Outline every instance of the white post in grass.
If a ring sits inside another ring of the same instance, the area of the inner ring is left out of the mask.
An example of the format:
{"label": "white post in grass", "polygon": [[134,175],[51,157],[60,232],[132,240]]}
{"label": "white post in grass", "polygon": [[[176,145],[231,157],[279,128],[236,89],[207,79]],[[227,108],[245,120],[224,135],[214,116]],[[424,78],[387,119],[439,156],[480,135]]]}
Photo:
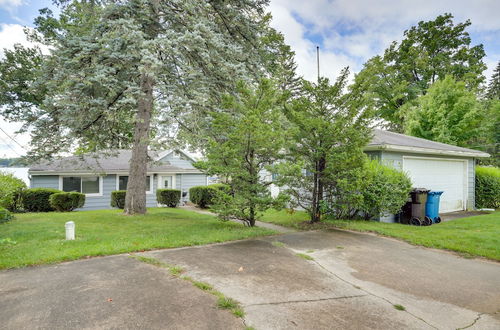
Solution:
{"label": "white post in grass", "polygon": [[75,238],[75,224],[73,221],[69,221],[65,223],[66,235],[66,240],[74,240]]}

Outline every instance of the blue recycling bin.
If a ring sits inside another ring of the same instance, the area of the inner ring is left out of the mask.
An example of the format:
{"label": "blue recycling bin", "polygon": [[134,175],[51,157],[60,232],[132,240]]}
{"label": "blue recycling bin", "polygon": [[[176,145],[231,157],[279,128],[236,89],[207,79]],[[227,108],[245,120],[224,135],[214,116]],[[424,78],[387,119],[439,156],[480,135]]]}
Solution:
{"label": "blue recycling bin", "polygon": [[439,209],[440,197],[443,193],[443,191],[431,191],[429,192],[428,193],[428,197],[426,203],[426,208],[425,215],[431,219],[432,219],[433,223],[439,223],[441,222],[441,218],[439,216]]}

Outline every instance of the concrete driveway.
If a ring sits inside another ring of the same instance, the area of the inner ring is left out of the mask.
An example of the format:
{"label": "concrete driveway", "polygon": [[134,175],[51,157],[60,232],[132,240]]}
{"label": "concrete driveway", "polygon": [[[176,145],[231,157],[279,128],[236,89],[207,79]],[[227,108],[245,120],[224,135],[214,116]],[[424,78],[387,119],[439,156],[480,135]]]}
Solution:
{"label": "concrete driveway", "polygon": [[[235,329],[250,325],[258,329],[490,329],[500,329],[500,264],[481,260],[465,259],[450,253],[417,247],[398,241],[367,234],[338,231],[316,231],[295,233],[259,239],[204,246],[147,252],[142,255],[184,267],[187,275],[197,280],[207,282],[226,295],[240,301],[246,313],[244,323],[226,311],[216,309],[214,297],[193,287],[189,282],[172,277],[164,270],[124,256],[105,257],[67,263],[59,265],[0,272],[0,328],[102,328]],[[303,259],[297,253],[308,255],[314,260]]]}

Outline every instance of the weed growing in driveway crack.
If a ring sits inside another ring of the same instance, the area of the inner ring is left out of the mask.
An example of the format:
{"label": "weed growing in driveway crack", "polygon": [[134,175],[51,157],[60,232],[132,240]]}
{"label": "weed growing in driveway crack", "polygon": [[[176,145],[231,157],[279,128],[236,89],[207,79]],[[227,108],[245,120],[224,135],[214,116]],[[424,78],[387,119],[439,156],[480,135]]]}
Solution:
{"label": "weed growing in driveway crack", "polygon": [[245,312],[237,301],[231,298],[227,297],[222,293],[213,288],[213,286],[205,282],[197,281],[192,278],[188,276],[179,276],[185,270],[178,266],[171,265],[162,262],[154,258],[134,255],[130,257],[139,261],[163,268],[168,269],[171,275],[178,277],[191,283],[196,287],[213,295],[218,298],[217,303],[217,307],[221,309],[227,309],[231,311],[231,313],[237,317],[244,318]]}
{"label": "weed growing in driveway crack", "polygon": [[400,311],[405,311],[406,309],[403,305],[397,304],[392,305],[394,306],[394,308]]}
{"label": "weed growing in driveway crack", "polygon": [[314,258],[306,254],[300,253],[296,253],[297,256],[302,258],[306,260],[314,260]]}
{"label": "weed growing in driveway crack", "polygon": [[273,246],[278,247],[285,247],[285,244],[283,242],[277,241],[273,241],[272,244]]}
{"label": "weed growing in driveway crack", "polygon": [[190,281],[194,284],[193,285],[200,289],[205,291],[209,291],[213,290],[213,288],[210,284],[203,282],[192,280]]}
{"label": "weed growing in driveway crack", "polygon": [[167,264],[160,261],[154,258],[147,257],[141,256],[130,256],[130,257],[139,261],[163,268],[168,269],[172,276],[178,277],[184,270],[181,267]]}
{"label": "weed growing in driveway crack", "polygon": [[309,250],[307,250],[306,253],[312,253],[316,251],[312,249],[311,249]]}

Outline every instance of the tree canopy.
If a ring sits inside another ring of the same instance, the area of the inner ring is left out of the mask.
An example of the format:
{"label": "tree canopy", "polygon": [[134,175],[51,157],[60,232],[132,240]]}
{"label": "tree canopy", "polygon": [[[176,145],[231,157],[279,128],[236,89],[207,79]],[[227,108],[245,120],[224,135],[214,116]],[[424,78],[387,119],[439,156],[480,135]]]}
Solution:
{"label": "tree canopy", "polygon": [[444,14],[431,21],[422,21],[404,32],[404,39],[400,42],[394,42],[387,48],[382,56],[376,56],[368,61],[361,72],[356,77],[356,83],[371,93],[376,105],[378,116],[385,121],[386,127],[400,132],[404,130],[406,116],[413,103],[418,97],[426,94],[429,87],[437,81],[448,75],[459,81],[463,81],[466,87],[472,90],[478,87],[484,80],[483,72],[486,67],[483,61],[485,54],[482,45],[471,46],[471,39],[466,29],[471,25],[470,21],[454,24],[452,14]]}

